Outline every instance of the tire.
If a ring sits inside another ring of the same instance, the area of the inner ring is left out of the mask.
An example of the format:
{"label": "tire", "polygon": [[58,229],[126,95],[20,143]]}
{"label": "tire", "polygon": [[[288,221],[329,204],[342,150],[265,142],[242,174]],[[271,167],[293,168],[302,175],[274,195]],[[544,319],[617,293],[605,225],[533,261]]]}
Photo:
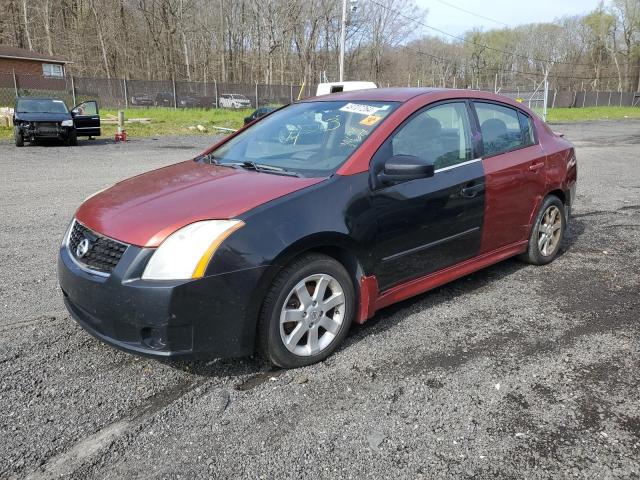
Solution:
{"label": "tire", "polygon": [[[284,268],[276,277],[264,300],[258,323],[258,350],[262,357],[272,364],[284,368],[297,368],[313,364],[325,359],[342,343],[348,332],[355,313],[355,290],[349,274],[343,266],[331,257],[314,253],[303,255]],[[285,318],[292,318],[289,322],[280,322]],[[290,340],[288,348],[285,342],[286,338]],[[313,300],[319,298],[323,291],[322,300]],[[300,298],[296,292],[301,292]]]}
{"label": "tire", "polygon": [[14,129],[14,138],[15,146],[18,147],[23,147],[24,145],[24,138],[21,132],[20,132],[18,128]]}
{"label": "tire", "polygon": [[565,207],[562,201],[554,195],[549,195],[543,201],[532,227],[529,240],[527,251],[518,257],[524,262],[535,265],[542,265],[547,264],[554,260],[558,254],[566,229],[566,220]]}
{"label": "tire", "polygon": [[77,133],[76,131],[72,131],[71,133],[70,131],[67,140],[67,145],[70,146],[78,146]]}

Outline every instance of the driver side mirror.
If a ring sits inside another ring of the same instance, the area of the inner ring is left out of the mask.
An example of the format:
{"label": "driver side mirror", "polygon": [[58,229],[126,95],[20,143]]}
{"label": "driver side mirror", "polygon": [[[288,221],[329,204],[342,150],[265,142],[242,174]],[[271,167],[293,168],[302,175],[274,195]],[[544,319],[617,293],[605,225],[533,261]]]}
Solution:
{"label": "driver side mirror", "polygon": [[383,171],[378,174],[379,180],[384,184],[398,183],[418,179],[432,177],[435,171],[433,163],[411,155],[394,155],[385,162]]}

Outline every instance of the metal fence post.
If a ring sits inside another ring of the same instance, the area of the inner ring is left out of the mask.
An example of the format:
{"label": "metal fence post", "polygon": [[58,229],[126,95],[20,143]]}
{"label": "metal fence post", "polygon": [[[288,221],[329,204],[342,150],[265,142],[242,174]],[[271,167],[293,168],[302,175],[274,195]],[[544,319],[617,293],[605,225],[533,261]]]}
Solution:
{"label": "metal fence post", "polygon": [[290,86],[290,103],[293,103],[293,83],[291,83]]}
{"label": "metal fence post", "polygon": [[611,104],[611,101],[612,91],[609,91],[608,106],[612,105]]}
{"label": "metal fence post", "polygon": [[74,76],[72,74],[70,78],[71,80],[71,82],[72,98],[74,106],[77,105],[76,93],[74,80]]}
{"label": "metal fence post", "polygon": [[545,73],[544,84],[544,89],[543,110],[543,118],[546,122],[547,115],[548,97],[549,90],[548,92],[548,89],[549,84],[548,81],[547,76]]}
{"label": "metal fence post", "polygon": [[255,107],[256,109],[259,108],[258,95],[258,84],[256,81],[255,88]]}
{"label": "metal fence post", "polygon": [[125,103],[125,108],[129,109],[128,108],[128,94],[127,83],[126,78],[123,78],[124,91]]}
{"label": "metal fence post", "polygon": [[218,89],[217,80],[214,79],[214,83],[215,99],[215,104],[217,110],[219,107],[219,94]]}
{"label": "metal fence post", "polygon": [[596,92],[596,103],[595,105],[597,108],[598,104],[599,94],[599,90],[597,91]]}
{"label": "metal fence post", "polygon": [[176,89],[176,85],[175,78],[176,77],[172,76],[172,83],[173,93],[174,109],[177,109],[177,104]]}
{"label": "metal fence post", "polygon": [[16,98],[19,97],[18,87],[17,78],[15,73],[15,69],[13,69],[13,77],[15,94]]}

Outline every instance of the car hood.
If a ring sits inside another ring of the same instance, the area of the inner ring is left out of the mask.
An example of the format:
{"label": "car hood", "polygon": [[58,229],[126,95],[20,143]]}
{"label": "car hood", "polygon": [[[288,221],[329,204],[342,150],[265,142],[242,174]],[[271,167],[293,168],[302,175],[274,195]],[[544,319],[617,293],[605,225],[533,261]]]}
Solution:
{"label": "car hood", "polygon": [[262,173],[236,168],[211,165],[190,160],[143,174],[118,183],[86,200],[76,212],[76,219],[92,230],[125,243],[148,247],[156,247],[168,236],[179,228],[200,220],[215,219],[230,219],[269,201],[321,182],[324,178],[302,178]]}
{"label": "car hood", "polygon": [[32,122],[38,121],[57,122],[65,120],[72,119],[70,113],[30,113],[16,112],[15,115],[16,119]]}

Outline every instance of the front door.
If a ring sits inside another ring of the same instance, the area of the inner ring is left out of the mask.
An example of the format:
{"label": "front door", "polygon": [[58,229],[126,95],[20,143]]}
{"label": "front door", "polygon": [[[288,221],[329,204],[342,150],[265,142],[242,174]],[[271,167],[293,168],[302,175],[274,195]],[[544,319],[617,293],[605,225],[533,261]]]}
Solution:
{"label": "front door", "polygon": [[416,112],[389,137],[372,159],[372,180],[383,167],[386,160],[396,154],[412,155],[434,163],[435,171],[434,177],[414,180],[389,186],[374,185],[371,199],[377,220],[377,234],[371,254],[376,265],[375,272],[380,289],[384,290],[405,281],[426,275],[474,256],[479,252],[484,208],[484,182],[482,162],[475,154],[473,129],[470,120],[468,103],[464,100],[439,103]]}
{"label": "front door", "polygon": [[72,109],[72,114],[78,137],[79,136],[100,136],[101,132],[100,127],[100,117],[97,102],[92,100],[81,103]]}

